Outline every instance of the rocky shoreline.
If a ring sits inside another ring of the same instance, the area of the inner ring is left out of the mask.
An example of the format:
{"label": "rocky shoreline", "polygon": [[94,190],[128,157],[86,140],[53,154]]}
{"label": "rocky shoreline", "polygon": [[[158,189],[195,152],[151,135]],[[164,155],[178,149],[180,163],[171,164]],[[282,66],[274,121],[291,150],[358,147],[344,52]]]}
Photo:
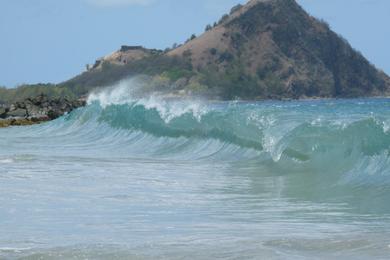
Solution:
{"label": "rocky shoreline", "polygon": [[66,98],[50,98],[47,96],[42,94],[34,98],[29,98],[23,101],[14,103],[9,106],[0,107],[0,127],[4,127],[15,126],[39,124],[39,123],[48,121],[53,120],[61,116],[70,112],[75,109],[86,105],[86,101],[84,99],[74,100],[70,100]]}

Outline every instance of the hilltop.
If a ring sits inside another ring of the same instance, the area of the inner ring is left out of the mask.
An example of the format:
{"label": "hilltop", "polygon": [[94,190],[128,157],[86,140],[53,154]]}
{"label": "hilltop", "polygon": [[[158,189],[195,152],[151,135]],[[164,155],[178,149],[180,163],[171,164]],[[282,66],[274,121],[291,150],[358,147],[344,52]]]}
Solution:
{"label": "hilltop", "polygon": [[76,97],[86,94],[95,88],[112,84],[127,77],[141,75],[145,80],[145,88],[166,91],[181,95],[197,94],[226,99],[263,99],[329,97],[362,97],[388,95],[390,88],[390,80],[388,76],[373,65],[360,53],[352,48],[348,42],[330,29],[327,23],[311,16],[294,0],[251,0],[245,5],[237,5],[212,26],[207,26],[206,31],[198,37],[194,35],[185,43],[163,51],[149,49],[139,46],[122,46],[120,50],[98,60],[83,73],[72,79],[56,86],[62,94],[71,93]]}
{"label": "hilltop", "polygon": [[168,53],[169,56],[189,56],[195,70],[213,75],[216,79],[204,82],[209,85],[224,82],[222,93],[230,97],[234,96],[245,97],[284,97],[295,98],[316,96],[321,97],[346,97],[380,95],[389,91],[389,77],[369,63],[362,55],[351,47],[347,41],[331,30],[326,22],[320,21],[309,15],[293,0],[252,0],[247,5],[234,7],[229,16],[224,16],[218,24],[199,37]]}

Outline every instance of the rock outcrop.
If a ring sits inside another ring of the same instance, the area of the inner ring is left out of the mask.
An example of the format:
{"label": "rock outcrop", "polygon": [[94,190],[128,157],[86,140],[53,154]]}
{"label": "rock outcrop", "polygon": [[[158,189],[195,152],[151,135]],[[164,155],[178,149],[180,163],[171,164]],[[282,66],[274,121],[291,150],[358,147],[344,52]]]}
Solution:
{"label": "rock outcrop", "polygon": [[69,100],[65,98],[60,98],[50,99],[45,95],[42,94],[34,98],[29,98],[21,102],[17,102],[7,107],[0,107],[0,127],[4,127],[14,125],[29,125],[52,120],[70,112],[75,109],[79,107],[85,106],[86,102],[82,99],[76,100]]}
{"label": "rock outcrop", "polygon": [[107,63],[114,64],[119,66],[147,58],[153,55],[157,55],[162,53],[162,51],[154,49],[148,49],[141,46],[129,46],[123,45],[119,50],[96,61],[94,65],[89,70],[95,70],[102,69],[102,64]]}

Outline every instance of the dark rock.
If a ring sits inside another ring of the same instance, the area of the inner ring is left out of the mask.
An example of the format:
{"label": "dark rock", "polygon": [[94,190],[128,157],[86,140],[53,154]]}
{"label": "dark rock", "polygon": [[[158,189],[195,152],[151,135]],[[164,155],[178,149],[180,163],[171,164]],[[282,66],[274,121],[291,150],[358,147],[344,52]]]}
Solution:
{"label": "dark rock", "polygon": [[14,105],[18,108],[21,109],[26,109],[26,105],[25,102],[18,102]]}
{"label": "dark rock", "polygon": [[0,107],[0,118],[5,118],[6,116],[7,111],[8,113],[7,108],[4,107]]}
{"label": "dark rock", "polygon": [[2,126],[19,125],[27,125],[46,121],[55,119],[65,114],[70,112],[75,109],[86,105],[86,100],[69,100],[65,98],[55,98],[51,99],[43,94],[33,98],[29,98],[23,101],[19,102],[13,104],[8,107],[0,107],[0,116],[3,120],[2,122]]}
{"label": "dark rock", "polygon": [[15,117],[22,118],[27,117],[27,113],[26,109],[18,108],[16,110],[10,111],[7,113],[7,117]]}
{"label": "dark rock", "polygon": [[31,103],[27,103],[26,106],[26,107],[28,114],[29,117],[44,117],[47,113],[40,107]]}

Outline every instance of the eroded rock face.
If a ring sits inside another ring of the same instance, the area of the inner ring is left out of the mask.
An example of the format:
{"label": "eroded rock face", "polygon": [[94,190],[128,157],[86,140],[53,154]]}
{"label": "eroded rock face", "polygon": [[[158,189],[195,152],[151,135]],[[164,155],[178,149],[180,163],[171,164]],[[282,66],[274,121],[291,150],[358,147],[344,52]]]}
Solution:
{"label": "eroded rock face", "polygon": [[[85,106],[86,103],[85,100],[69,100],[65,98],[59,98],[51,99],[46,96],[42,94],[34,98],[29,98],[21,102],[17,102],[13,104],[8,107],[0,107],[0,117],[3,121],[3,124],[0,124],[5,126],[14,125],[21,125],[37,123],[52,120],[57,118],[79,107]],[[23,120],[23,124],[19,124],[18,122],[22,122]]]}

